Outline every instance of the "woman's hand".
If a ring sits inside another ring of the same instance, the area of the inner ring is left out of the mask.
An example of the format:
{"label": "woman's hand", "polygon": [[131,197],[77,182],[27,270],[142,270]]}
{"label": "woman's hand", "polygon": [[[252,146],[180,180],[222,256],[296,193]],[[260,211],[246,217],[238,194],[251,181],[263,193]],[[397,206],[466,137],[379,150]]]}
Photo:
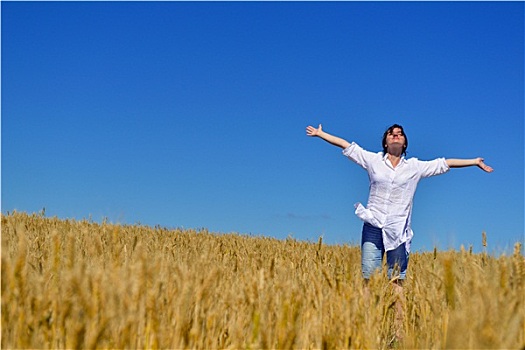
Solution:
{"label": "woman's hand", "polygon": [[306,129],[306,134],[309,136],[315,137],[316,136],[320,136],[320,134],[322,131],[322,126],[320,123],[317,129],[311,126],[308,126]]}
{"label": "woman's hand", "polygon": [[493,168],[489,166],[484,163],[484,159],[482,158],[477,158],[476,161],[477,166],[483,170],[483,171],[488,172],[493,172]]}

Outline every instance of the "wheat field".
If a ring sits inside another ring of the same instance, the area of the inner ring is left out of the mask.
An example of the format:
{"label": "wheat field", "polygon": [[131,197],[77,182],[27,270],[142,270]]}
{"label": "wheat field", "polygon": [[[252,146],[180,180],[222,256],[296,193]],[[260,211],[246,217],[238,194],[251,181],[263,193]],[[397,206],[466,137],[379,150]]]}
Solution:
{"label": "wheat field", "polygon": [[[384,271],[373,276],[367,288],[360,277],[360,247],[343,245],[333,246],[319,242],[304,242],[289,238],[284,240],[235,234],[210,233],[206,230],[188,230],[48,218],[43,215],[13,212],[1,216],[2,241],[1,262],[1,348],[104,349],[383,349],[391,348],[406,349],[522,349],[525,343],[525,261],[518,242],[512,256],[494,257],[488,254],[468,251],[438,251],[412,254],[403,296],[399,301]],[[402,337],[393,342],[394,305],[397,301],[403,306]]]}

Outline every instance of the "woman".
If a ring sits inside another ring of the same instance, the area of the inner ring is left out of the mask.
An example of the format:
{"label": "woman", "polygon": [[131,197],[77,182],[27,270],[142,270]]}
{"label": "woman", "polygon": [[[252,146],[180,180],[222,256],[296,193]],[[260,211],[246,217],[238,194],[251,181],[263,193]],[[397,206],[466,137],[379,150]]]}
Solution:
{"label": "woman", "polygon": [[450,159],[440,158],[429,161],[421,161],[415,158],[405,159],[408,141],[403,129],[400,125],[394,124],[385,131],[382,141],[383,152],[375,153],[364,150],[354,142],[350,143],[343,139],[324,132],[321,124],[316,128],[309,126],[305,129],[308,136],[318,137],[334,145],[342,148],[344,155],[368,171],[370,182],[370,192],[367,207],[358,202],[355,206],[355,214],[364,221],[362,233],[362,275],[367,282],[374,271],[381,268],[383,256],[386,251],[389,278],[394,278],[399,285],[405,279],[410,248],[410,244],[413,234],[411,227],[411,215],[414,196],[419,179],[445,173],[451,168],[477,166],[487,172],[493,172],[492,168],[483,163],[483,158],[465,159]]}

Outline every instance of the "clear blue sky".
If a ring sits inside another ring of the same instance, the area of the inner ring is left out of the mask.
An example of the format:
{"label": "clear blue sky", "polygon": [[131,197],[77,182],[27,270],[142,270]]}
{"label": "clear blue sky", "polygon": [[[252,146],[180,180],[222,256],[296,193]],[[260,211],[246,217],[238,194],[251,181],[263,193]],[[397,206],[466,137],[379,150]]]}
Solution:
{"label": "clear blue sky", "polygon": [[353,203],[368,201],[368,178],[365,171],[344,157],[338,148],[305,135],[305,126],[322,123],[325,130],[374,151],[381,151],[381,133],[394,122],[403,125],[409,139],[408,156],[426,160],[438,157],[469,158],[481,156],[496,170],[490,175],[476,168],[452,169],[449,173],[421,181],[415,196],[413,216],[414,251],[472,246],[480,252],[482,231],[487,231],[489,250],[500,252],[524,237],[524,2],[221,2],[1,2],[2,106],[2,211],[38,212],[45,207],[47,216],[93,220],[166,227],[205,228],[214,232],[248,234],[316,241],[320,235],[328,244],[359,243],[362,223],[354,213]]}

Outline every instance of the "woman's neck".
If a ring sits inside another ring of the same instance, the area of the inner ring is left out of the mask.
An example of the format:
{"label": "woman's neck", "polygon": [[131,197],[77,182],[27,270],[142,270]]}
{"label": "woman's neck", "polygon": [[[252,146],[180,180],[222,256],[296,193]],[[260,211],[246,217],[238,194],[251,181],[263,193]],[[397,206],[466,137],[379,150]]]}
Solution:
{"label": "woman's neck", "polygon": [[401,159],[401,154],[397,155],[397,154],[388,153],[388,158],[390,162],[394,168],[400,163]]}

